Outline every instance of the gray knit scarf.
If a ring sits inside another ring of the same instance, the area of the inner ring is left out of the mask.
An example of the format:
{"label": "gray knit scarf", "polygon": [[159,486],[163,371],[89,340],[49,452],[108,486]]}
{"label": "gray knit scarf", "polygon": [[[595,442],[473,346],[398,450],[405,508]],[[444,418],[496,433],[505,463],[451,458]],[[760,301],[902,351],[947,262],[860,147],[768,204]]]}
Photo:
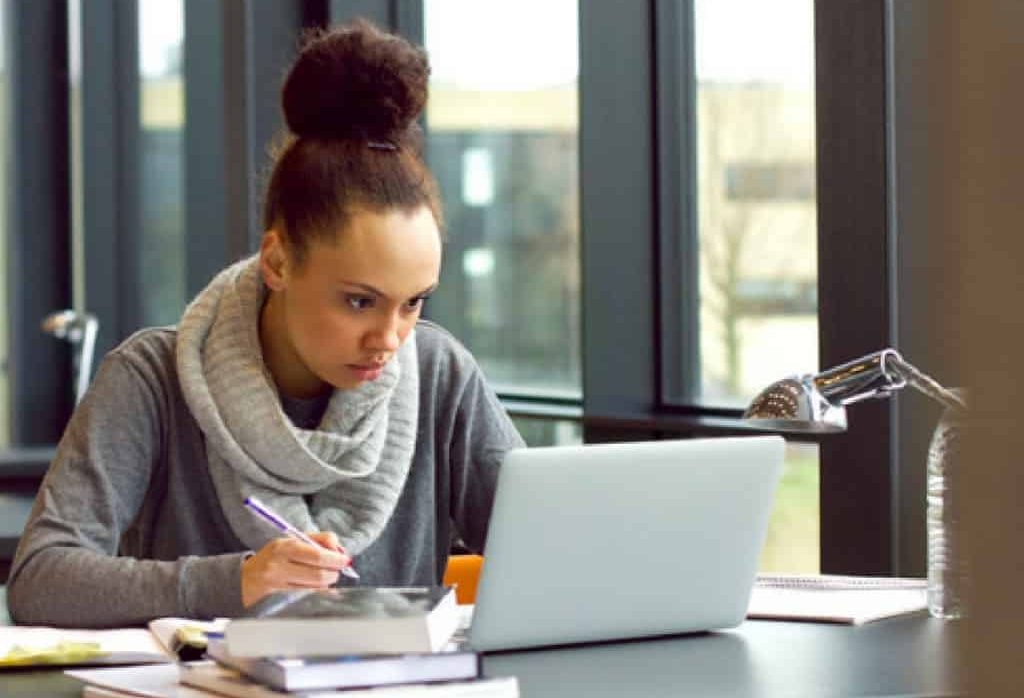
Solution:
{"label": "gray knit scarf", "polygon": [[350,390],[335,390],[317,430],[297,429],[283,412],[275,385],[264,363],[258,332],[260,313],[266,293],[256,256],[223,270],[188,306],[178,327],[176,362],[184,398],[205,436],[209,469],[222,509],[233,531],[244,544],[255,551],[279,534],[243,507],[244,497],[257,496],[302,531],[327,530],[335,532],[350,555],[361,553],[378,537],[391,516],[406,479],[414,450],[418,412],[418,368],[414,332],[409,335],[394,359],[387,363],[380,377]]}

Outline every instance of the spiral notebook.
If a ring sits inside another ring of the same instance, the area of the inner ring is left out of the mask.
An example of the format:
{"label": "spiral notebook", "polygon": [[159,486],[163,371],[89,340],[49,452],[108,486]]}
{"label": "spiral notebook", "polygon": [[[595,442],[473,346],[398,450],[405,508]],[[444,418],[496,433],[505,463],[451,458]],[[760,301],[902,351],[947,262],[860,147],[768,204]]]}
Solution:
{"label": "spiral notebook", "polygon": [[755,619],[799,620],[857,625],[881,619],[921,612],[927,610],[927,583],[925,579],[883,577],[822,575],[759,575],[751,594],[747,617]]}

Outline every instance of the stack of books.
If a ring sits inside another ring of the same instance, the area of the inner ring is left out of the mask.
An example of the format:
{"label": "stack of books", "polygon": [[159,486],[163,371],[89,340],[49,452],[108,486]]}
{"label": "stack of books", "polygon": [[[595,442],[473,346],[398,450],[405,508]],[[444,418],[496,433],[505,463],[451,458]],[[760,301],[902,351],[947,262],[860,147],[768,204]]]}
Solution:
{"label": "stack of books", "polygon": [[[516,698],[519,694],[516,678],[481,678],[480,656],[453,638],[461,621],[453,589],[448,587],[399,588],[354,587],[325,590],[308,590],[274,593],[254,606],[247,616],[227,622],[222,632],[208,632],[204,660],[180,662],[178,666],[69,672],[88,684],[82,694],[95,697],[121,695],[174,696],[180,686],[226,696],[357,696],[367,691],[374,698],[385,698],[393,692],[405,698],[420,696],[459,696]],[[139,689],[147,669],[151,680],[148,691]]]}

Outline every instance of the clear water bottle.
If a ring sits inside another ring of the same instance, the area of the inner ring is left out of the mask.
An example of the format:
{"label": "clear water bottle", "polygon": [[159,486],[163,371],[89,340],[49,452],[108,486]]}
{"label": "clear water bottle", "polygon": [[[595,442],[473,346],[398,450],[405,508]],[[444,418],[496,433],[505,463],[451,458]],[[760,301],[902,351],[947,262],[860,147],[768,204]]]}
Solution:
{"label": "clear water bottle", "polygon": [[[930,443],[927,465],[927,524],[928,608],[933,617],[949,619],[961,618],[965,613],[964,603],[967,579],[958,498],[962,493],[959,483],[961,475],[963,448],[964,415],[962,410],[947,409],[940,419]],[[954,391],[963,399],[963,391]]]}

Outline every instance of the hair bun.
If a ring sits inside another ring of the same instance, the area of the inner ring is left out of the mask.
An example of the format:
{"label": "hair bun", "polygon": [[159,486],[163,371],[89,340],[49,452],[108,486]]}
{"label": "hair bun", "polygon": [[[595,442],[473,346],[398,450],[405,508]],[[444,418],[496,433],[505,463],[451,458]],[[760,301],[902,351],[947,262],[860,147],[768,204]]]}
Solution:
{"label": "hair bun", "polygon": [[383,32],[365,20],[358,21],[330,30],[315,32],[307,39],[286,79],[282,93],[282,102],[285,119],[290,131],[301,137],[332,139],[350,138],[398,143],[404,140],[412,124],[426,104],[429,67],[426,52],[400,37]]}

